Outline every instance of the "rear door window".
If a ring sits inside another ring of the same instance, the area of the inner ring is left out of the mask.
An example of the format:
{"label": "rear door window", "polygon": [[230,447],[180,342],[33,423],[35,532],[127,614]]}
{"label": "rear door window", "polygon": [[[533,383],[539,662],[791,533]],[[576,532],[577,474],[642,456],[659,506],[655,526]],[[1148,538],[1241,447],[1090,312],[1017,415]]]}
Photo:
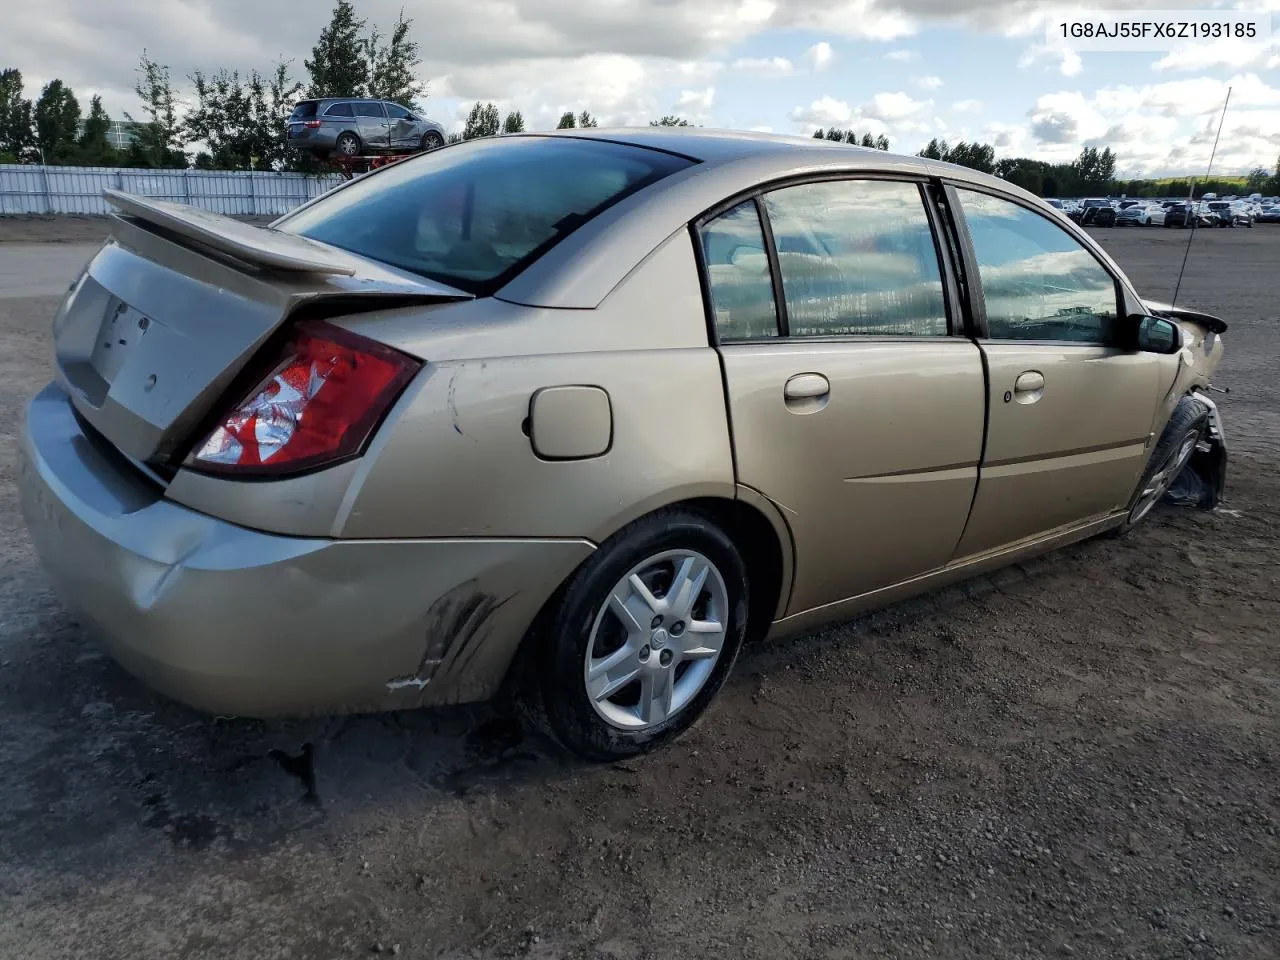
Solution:
{"label": "rear door window", "polygon": [[535,136],[523,138],[482,138],[405,160],[362,178],[281,221],[278,229],[305,236],[477,293],[494,291],[553,245],[618,201],[694,163],[688,158],[630,145],[583,139]]}
{"label": "rear door window", "polygon": [[348,118],[353,117],[352,104],[344,102],[332,104],[325,110],[324,116],[329,117],[335,117]]}
{"label": "rear door window", "polygon": [[803,184],[766,193],[764,200],[777,251],[789,332],[792,337],[871,336],[947,336],[948,329],[938,250],[918,184],[883,180],[845,180]]}
{"label": "rear door window", "polygon": [[382,105],[377,102],[364,101],[351,104],[354,108],[356,116],[369,117],[384,118],[385,114]]}

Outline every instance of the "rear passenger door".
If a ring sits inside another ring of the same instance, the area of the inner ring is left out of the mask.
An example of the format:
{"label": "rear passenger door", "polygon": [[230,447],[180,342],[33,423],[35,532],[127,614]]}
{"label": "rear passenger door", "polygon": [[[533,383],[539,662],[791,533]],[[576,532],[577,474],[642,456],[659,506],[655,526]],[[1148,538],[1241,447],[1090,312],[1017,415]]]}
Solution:
{"label": "rear passenger door", "polygon": [[386,149],[390,146],[387,117],[381,101],[357,101],[352,104],[355,113],[361,140],[366,147],[376,149]]}
{"label": "rear passenger door", "polygon": [[742,200],[698,224],[711,313],[725,378],[738,482],[759,491],[779,506],[791,529],[797,549],[789,615],[858,596],[945,565],[956,550],[974,494],[983,433],[984,383],[980,352],[972,341],[950,333],[959,324],[957,305],[920,183],[893,179],[842,179],[782,186]]}
{"label": "rear passenger door", "polygon": [[1121,346],[1124,300],[1118,279],[1081,243],[1050,216],[1001,196],[957,187],[948,192],[958,213],[982,349],[989,369],[989,423],[978,491],[957,560],[1107,514],[1128,502],[1147,458],[1153,418],[1168,381],[1169,358]]}

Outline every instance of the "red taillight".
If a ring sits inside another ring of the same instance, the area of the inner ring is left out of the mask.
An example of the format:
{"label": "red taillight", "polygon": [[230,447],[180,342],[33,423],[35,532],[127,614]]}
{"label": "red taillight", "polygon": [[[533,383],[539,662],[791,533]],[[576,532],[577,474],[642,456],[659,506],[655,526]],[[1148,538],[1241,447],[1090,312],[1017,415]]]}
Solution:
{"label": "red taillight", "polygon": [[184,465],[195,470],[242,475],[288,475],[330,464],[358,455],[374,428],[421,365],[417,360],[383,345],[322,322],[299,324],[270,373],[254,388],[189,455]]}
{"label": "red taillight", "polygon": [[304,122],[304,127],[311,128],[318,128],[322,126],[322,121],[318,120],[309,120]]}

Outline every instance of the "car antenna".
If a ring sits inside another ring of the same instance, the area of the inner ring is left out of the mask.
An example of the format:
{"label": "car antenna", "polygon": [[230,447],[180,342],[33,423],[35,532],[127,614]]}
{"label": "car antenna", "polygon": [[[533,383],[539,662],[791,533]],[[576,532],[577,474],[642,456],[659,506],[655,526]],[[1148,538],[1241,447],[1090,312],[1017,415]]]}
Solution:
{"label": "car antenna", "polygon": [[[1195,181],[1192,177],[1188,205],[1191,222],[1189,235],[1181,267],[1177,279],[1171,305],[1175,306],[1195,234],[1198,218],[1195,211],[1194,193]],[[1205,178],[1206,183],[1209,179],[1225,119],[1225,115],[1229,104],[1232,88],[1229,86],[1209,160]]]}

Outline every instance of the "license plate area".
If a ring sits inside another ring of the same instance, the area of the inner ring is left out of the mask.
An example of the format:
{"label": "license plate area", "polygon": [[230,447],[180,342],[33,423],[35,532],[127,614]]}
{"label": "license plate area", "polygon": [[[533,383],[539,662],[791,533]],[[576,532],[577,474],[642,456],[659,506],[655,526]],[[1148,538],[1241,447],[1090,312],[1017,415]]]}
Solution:
{"label": "license plate area", "polygon": [[112,297],[103,318],[89,358],[89,366],[108,384],[112,383],[150,326],[150,321],[138,311],[117,298]]}

